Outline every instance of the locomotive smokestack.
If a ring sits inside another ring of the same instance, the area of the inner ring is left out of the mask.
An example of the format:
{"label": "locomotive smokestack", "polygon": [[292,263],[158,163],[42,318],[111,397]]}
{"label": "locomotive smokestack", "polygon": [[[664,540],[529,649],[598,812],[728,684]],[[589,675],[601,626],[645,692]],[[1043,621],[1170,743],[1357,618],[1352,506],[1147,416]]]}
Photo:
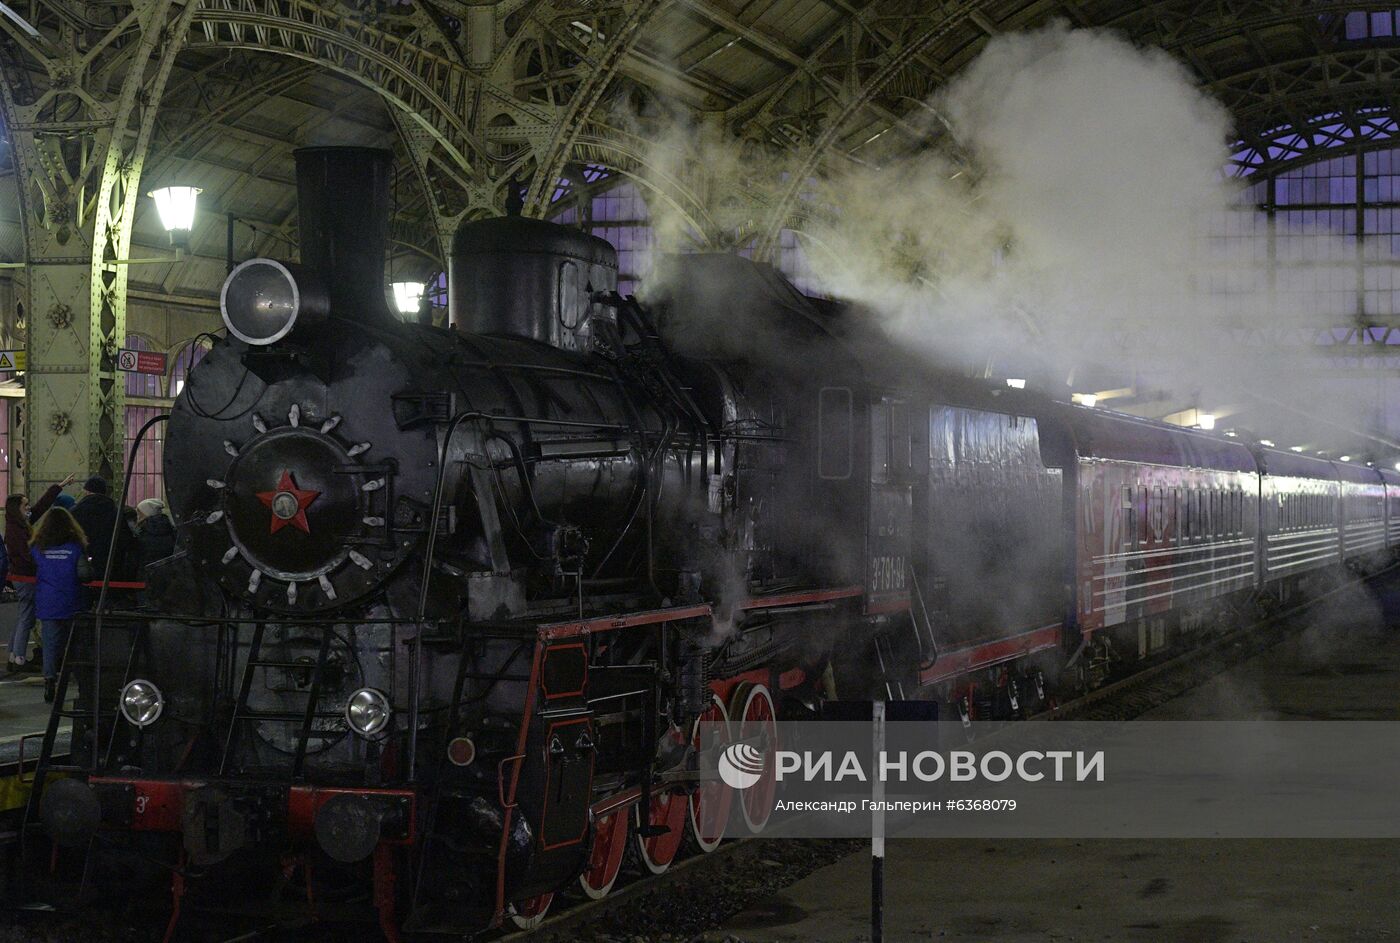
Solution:
{"label": "locomotive smokestack", "polygon": [[385,297],[384,273],[389,224],[392,153],[388,150],[360,147],[310,147],[295,150],[301,262],[325,280],[333,316],[369,320],[392,319]]}

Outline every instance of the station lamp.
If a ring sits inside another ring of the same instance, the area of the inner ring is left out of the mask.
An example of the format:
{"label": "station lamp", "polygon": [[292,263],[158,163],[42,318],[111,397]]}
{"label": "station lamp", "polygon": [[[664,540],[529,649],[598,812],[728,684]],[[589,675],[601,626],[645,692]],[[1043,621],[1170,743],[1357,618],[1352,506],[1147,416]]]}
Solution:
{"label": "station lamp", "polygon": [[1349,455],[1342,455],[1339,460],[1343,462],[1350,462],[1352,457]]}
{"label": "station lamp", "polygon": [[426,286],[423,282],[409,281],[394,281],[391,286],[396,309],[400,315],[406,318],[413,317],[419,312]]}
{"label": "station lamp", "polygon": [[1074,401],[1086,407],[1094,407],[1097,402],[1097,395],[1093,393],[1078,393],[1073,395]]}
{"label": "station lamp", "polygon": [[1296,453],[1301,453],[1305,451],[1305,448],[1302,446],[1293,446],[1289,449]]}
{"label": "station lamp", "polygon": [[1026,385],[1026,380],[1023,378],[1008,378],[1005,382],[1008,387],[1015,389],[1024,389]]}
{"label": "station lamp", "polygon": [[1202,430],[1209,431],[1214,429],[1216,417],[1212,414],[1208,413],[1202,413],[1198,411],[1197,416],[1197,427]]}
{"label": "station lamp", "polygon": [[155,202],[157,211],[162,224],[169,234],[171,245],[179,251],[189,249],[189,239],[195,217],[198,195],[202,192],[201,188],[189,186],[168,186],[151,191],[149,195]]}
{"label": "station lamp", "polygon": [[1275,443],[1271,440],[1267,439],[1263,439],[1259,440],[1259,445],[1266,447],[1271,448],[1275,447]]}

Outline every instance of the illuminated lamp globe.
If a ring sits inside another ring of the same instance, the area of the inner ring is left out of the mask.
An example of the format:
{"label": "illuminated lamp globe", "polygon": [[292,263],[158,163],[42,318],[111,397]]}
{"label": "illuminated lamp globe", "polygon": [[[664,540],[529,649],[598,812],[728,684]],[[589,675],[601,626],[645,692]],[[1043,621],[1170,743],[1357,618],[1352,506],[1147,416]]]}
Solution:
{"label": "illuminated lamp globe", "polygon": [[426,287],[424,282],[406,281],[392,283],[392,291],[396,309],[402,316],[411,316],[418,313]]}
{"label": "illuminated lamp globe", "polygon": [[187,186],[169,186],[151,191],[149,195],[155,202],[158,215],[162,225],[175,241],[177,233],[187,233],[192,229],[195,217],[198,195],[202,192],[202,188]]}

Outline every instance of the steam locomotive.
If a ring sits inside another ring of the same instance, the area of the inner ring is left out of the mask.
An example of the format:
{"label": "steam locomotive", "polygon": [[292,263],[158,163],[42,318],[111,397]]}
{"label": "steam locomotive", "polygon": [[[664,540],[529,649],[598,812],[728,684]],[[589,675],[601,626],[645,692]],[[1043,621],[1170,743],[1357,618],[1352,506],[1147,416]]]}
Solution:
{"label": "steam locomotive", "polygon": [[737,802],[748,829],[762,830],[774,797],[771,758],[759,785],[736,795],[702,769],[696,724],[712,720],[772,753],[778,719],[816,716],[832,699],[923,699],[964,720],[1034,714],[1056,696],[1186,644],[1241,610],[1297,593],[1345,565],[1372,566],[1400,543],[1400,476],[1240,443],[940,373],[885,340],[858,310],[803,296],[771,268],[728,255],[671,259],[664,288],[644,305],[618,294],[614,247],[577,230],[517,216],[468,222],[455,234],[450,259],[450,328],[399,321],[383,300],[390,154],[362,148],[312,148],[296,152],[302,263],[253,258],[229,274],[220,301],[227,333],[192,371],[168,422],[164,474],[179,536],[176,555],[149,567],[144,604],[125,610],[106,599],[71,644],[62,682],[77,684],[76,708],[57,707],[44,756],[50,758],[59,715],[72,714],[72,758],[41,767],[29,814],[86,876],[112,873],[111,858],[161,863],[176,907],[212,900],[227,909],[232,885],[256,908],[294,888],[321,908],[366,901],[389,936],[538,923],[561,888],[606,895],[630,850],[650,872],[664,872],[686,841],[706,852],[720,844],[715,812]]}

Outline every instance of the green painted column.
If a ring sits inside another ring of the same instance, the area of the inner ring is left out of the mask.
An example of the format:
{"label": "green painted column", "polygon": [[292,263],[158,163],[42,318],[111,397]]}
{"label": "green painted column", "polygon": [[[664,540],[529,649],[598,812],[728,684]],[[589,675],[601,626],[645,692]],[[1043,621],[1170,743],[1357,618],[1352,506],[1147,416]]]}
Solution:
{"label": "green painted column", "polygon": [[110,32],[94,42],[89,31],[78,37],[68,19],[41,3],[31,9],[37,37],[5,17],[0,20],[20,55],[3,71],[0,98],[16,164],[26,252],[23,297],[26,313],[26,410],[20,459],[28,491],[33,494],[71,474],[101,474],[119,488],[124,455],[124,375],[115,369],[114,357],[126,334],[126,261],[143,165],[157,106],[199,0],[136,0],[130,7],[116,7]]}

